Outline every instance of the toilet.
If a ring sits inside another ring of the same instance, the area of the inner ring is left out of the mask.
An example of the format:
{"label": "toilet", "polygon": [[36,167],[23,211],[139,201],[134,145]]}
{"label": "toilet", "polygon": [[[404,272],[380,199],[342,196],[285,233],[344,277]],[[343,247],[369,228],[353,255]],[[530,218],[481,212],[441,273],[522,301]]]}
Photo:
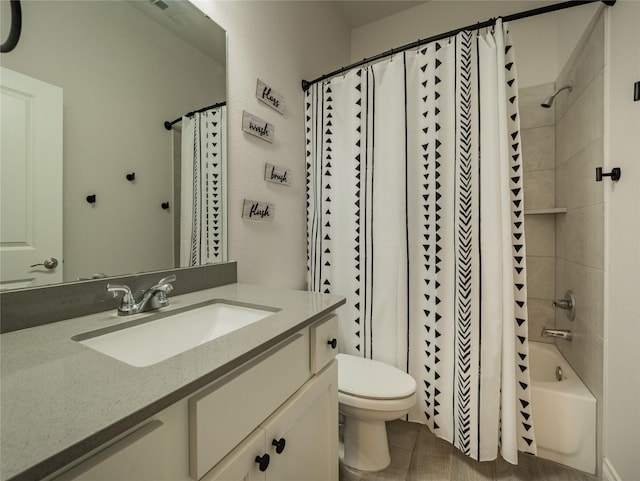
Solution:
{"label": "toilet", "polygon": [[416,402],[416,382],[411,376],[396,368],[378,361],[345,354],[337,354],[339,378],[338,389],[339,412],[344,416],[344,455],[342,459],[343,464],[362,471],[376,471],[386,468],[390,463],[390,459],[385,422],[400,418],[407,414]]}

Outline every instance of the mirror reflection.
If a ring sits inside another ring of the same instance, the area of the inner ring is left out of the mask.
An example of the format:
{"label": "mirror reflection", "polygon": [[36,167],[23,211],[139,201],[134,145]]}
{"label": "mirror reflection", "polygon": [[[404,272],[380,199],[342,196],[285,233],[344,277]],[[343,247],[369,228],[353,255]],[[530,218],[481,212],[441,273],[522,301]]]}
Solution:
{"label": "mirror reflection", "polygon": [[[22,35],[16,49],[0,56],[2,89],[1,216],[1,288],[7,289],[226,261],[225,191],[226,187],[226,54],[225,32],[187,0],[111,1],[32,1],[22,2],[23,20]],[[9,2],[1,1],[3,39],[10,25]],[[168,131],[163,124],[176,121]]]}

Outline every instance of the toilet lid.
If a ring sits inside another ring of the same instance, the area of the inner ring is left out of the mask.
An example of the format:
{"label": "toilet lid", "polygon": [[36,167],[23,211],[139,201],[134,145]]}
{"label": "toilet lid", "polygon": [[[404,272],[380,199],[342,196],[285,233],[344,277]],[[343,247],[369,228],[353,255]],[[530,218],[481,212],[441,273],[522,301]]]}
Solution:
{"label": "toilet lid", "polygon": [[339,383],[339,391],[352,396],[377,399],[395,399],[408,397],[415,393],[416,385],[415,381],[411,376],[396,368],[378,361],[345,354],[339,354],[335,357],[338,361]]}

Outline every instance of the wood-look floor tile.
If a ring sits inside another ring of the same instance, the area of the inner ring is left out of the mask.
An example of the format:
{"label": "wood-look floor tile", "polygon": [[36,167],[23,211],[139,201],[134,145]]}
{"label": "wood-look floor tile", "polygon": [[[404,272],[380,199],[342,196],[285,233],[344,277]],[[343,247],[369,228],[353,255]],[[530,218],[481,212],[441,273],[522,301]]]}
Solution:
{"label": "wood-look floor tile", "polygon": [[512,465],[500,458],[491,462],[477,462],[464,455],[446,441],[438,438],[423,425],[401,421],[395,421],[387,424],[391,458],[391,464],[387,469],[372,473],[362,472],[340,465],[340,481],[596,481],[595,477],[550,461],[534,456],[519,454],[518,465]]}

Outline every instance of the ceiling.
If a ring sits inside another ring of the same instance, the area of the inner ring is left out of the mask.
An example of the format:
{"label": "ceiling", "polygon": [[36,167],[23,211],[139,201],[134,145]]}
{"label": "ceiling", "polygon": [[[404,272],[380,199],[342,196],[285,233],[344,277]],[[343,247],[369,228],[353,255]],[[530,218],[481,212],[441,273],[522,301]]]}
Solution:
{"label": "ceiling", "polygon": [[388,0],[368,1],[334,0],[329,2],[334,5],[347,22],[350,28],[353,29],[414,7],[425,2],[425,0],[421,1]]}

